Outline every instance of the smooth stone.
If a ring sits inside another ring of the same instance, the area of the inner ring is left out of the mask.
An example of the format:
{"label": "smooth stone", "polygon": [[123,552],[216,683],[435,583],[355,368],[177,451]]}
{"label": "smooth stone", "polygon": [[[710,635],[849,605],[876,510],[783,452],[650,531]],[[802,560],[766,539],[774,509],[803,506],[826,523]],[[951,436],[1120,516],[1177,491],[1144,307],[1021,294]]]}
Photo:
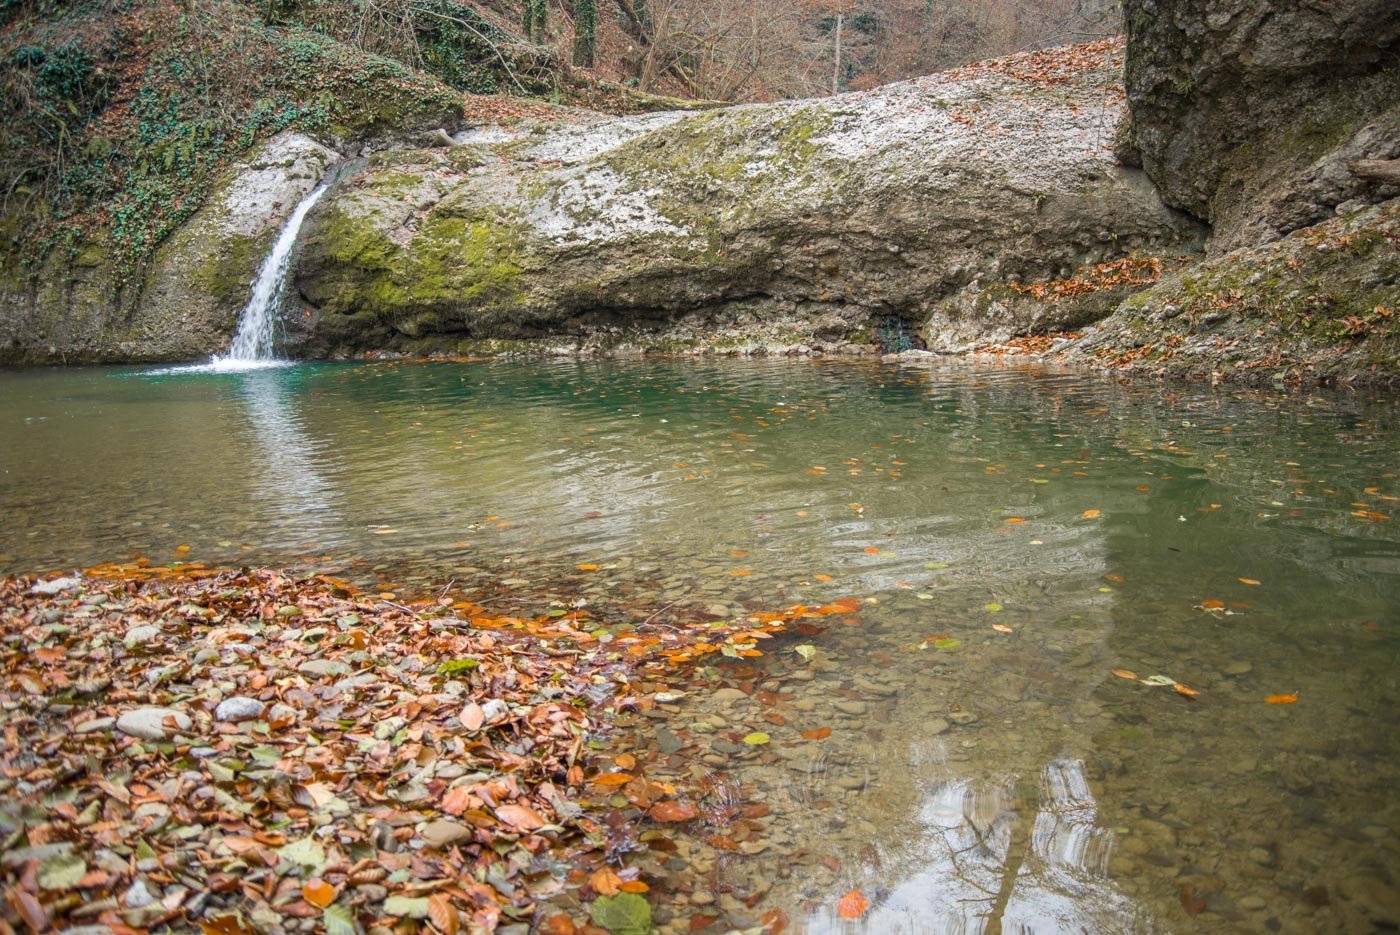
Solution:
{"label": "smooth stone", "polygon": [[130,628],[123,637],[123,644],[129,648],[145,645],[158,637],[161,632],[159,627],[151,625],[142,625]]}
{"label": "smooth stone", "polygon": [[842,699],[838,699],[833,702],[833,707],[840,712],[852,715],[863,715],[868,713],[869,707],[865,702]]}
{"label": "smooth stone", "polygon": [[1374,877],[1365,876],[1343,878],[1338,885],[1339,892],[1349,901],[1356,904],[1368,915],[1377,921],[1389,925],[1400,925],[1400,890]]}
{"label": "smooth stone", "polygon": [[1238,904],[1239,908],[1248,911],[1260,911],[1266,908],[1267,904],[1265,900],[1258,896],[1246,896],[1239,900]]}
{"label": "smooth stone", "polygon": [[244,696],[234,696],[223,700],[215,707],[215,718],[220,721],[235,723],[255,719],[262,715],[266,707],[264,703],[256,699]]}
{"label": "smooth stone", "polygon": [[174,719],[175,729],[182,732],[191,729],[192,720],[184,713],[170,708],[150,707],[127,712],[119,717],[116,722],[116,728],[123,733],[143,739],[156,740],[166,739],[168,729],[165,725],[166,718]]}
{"label": "smooth stone", "polygon": [[298,666],[298,671],[304,674],[319,677],[348,675],[351,670],[349,666],[343,662],[336,660],[315,659],[304,662]]}
{"label": "smooth stone", "polygon": [[942,718],[936,718],[926,723],[923,729],[923,731],[929,734],[936,735],[947,732],[950,728],[948,721]]}
{"label": "smooth stone", "polygon": [[966,711],[960,711],[949,714],[947,719],[954,724],[961,726],[965,726],[975,722],[979,719],[976,714]]}
{"label": "smooth stone", "polygon": [[132,909],[144,908],[156,902],[156,898],[149,890],[144,879],[138,878],[123,894],[122,901],[125,906]]}
{"label": "smooth stone", "polygon": [[1251,663],[1247,661],[1237,661],[1225,666],[1222,670],[1225,674],[1234,676],[1247,674],[1252,671],[1253,667]]}
{"label": "smooth stone", "polygon": [[721,688],[712,693],[711,697],[716,703],[726,705],[745,700],[749,697],[743,692],[736,688]]}
{"label": "smooth stone", "polygon": [[79,587],[81,583],[81,578],[65,576],[43,582],[37,583],[31,587],[30,593],[38,595],[52,596]]}
{"label": "smooth stone", "polygon": [[446,820],[435,820],[425,825],[419,832],[419,836],[428,846],[439,849],[449,847],[453,844],[472,839],[473,833],[472,829],[457,822]]}
{"label": "smooth stone", "polygon": [[861,678],[857,678],[853,680],[853,684],[856,690],[867,694],[871,694],[881,696],[892,696],[898,693],[899,687],[876,683],[867,679]]}

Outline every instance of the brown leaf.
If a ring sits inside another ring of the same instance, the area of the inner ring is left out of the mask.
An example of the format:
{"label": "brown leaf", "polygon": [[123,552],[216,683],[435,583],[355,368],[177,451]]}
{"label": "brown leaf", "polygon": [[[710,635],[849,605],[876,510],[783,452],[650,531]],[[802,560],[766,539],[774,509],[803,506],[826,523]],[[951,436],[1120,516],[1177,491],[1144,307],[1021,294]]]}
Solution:
{"label": "brown leaf", "polygon": [[603,896],[616,896],[623,880],[610,868],[605,866],[593,872],[589,877],[589,883],[596,892]]}
{"label": "brown leaf", "polygon": [[460,926],[460,920],[456,909],[448,896],[442,893],[437,893],[429,898],[429,918],[435,928],[446,935],[456,935]]}
{"label": "brown leaf", "polygon": [[697,810],[693,804],[686,802],[671,801],[659,803],[651,808],[647,814],[652,820],[660,822],[676,822],[685,821],[695,818],[697,814]]}
{"label": "brown leaf", "polygon": [[545,820],[536,812],[529,807],[516,804],[508,804],[497,807],[495,811],[497,817],[511,826],[523,831],[532,831],[538,829],[546,824]]}
{"label": "brown leaf", "polygon": [[804,739],[811,740],[823,740],[830,736],[833,730],[830,727],[826,726],[802,731],[801,735]]}
{"label": "brown leaf", "polygon": [[1181,903],[1188,914],[1194,916],[1202,912],[1206,906],[1206,898],[1197,893],[1192,883],[1185,883],[1181,885],[1179,894]]}
{"label": "brown leaf", "polygon": [[468,702],[459,715],[459,719],[468,731],[474,732],[480,729],[484,723],[485,716],[483,708],[475,702]]}

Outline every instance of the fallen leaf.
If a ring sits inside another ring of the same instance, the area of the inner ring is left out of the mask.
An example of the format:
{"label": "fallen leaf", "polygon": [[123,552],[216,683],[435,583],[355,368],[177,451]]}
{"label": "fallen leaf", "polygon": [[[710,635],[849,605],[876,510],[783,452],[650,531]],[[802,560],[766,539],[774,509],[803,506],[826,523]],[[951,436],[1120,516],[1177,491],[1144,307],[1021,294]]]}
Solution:
{"label": "fallen leaf", "polygon": [[1172,688],[1179,694],[1188,698],[1193,698],[1199,695],[1199,691],[1180,683],[1173,683]]}
{"label": "fallen leaf", "polygon": [[605,896],[614,896],[619,892],[622,879],[610,868],[605,866],[593,872],[589,877],[589,885],[599,894]]}
{"label": "fallen leaf", "polygon": [[319,878],[314,878],[304,883],[301,890],[303,898],[309,903],[319,908],[324,908],[330,905],[335,899],[335,888]]}
{"label": "fallen leaf", "polygon": [[1101,515],[1101,511],[1097,509],[1086,509],[1081,514],[1082,518],[1091,519],[1099,517]]}
{"label": "fallen leaf", "polygon": [[825,739],[831,735],[833,729],[824,726],[823,727],[801,731],[801,735],[804,739],[816,741]]}
{"label": "fallen leaf", "polygon": [[1118,677],[1126,679],[1137,679],[1138,677],[1133,671],[1122,668],[1117,668],[1112,670],[1112,674]]}
{"label": "fallen leaf", "polygon": [[660,822],[678,822],[690,820],[697,816],[697,808],[689,802],[669,801],[656,804],[646,813],[652,820]]}
{"label": "fallen leaf", "polygon": [[600,566],[592,563],[582,563],[575,566],[578,570],[591,572],[599,570]]}
{"label": "fallen leaf", "polygon": [[468,702],[458,716],[467,731],[475,732],[483,726],[485,718],[484,709],[475,702]]}
{"label": "fallen leaf", "polygon": [[771,738],[767,733],[761,732],[754,732],[747,735],[743,738],[743,742],[750,745],[764,745],[769,743]]}
{"label": "fallen leaf", "polygon": [[859,890],[853,890],[840,898],[837,905],[838,914],[840,918],[848,920],[859,918],[868,910],[869,904],[867,900]]}
{"label": "fallen leaf", "polygon": [[460,927],[460,919],[457,911],[446,894],[438,892],[429,898],[429,919],[436,928],[445,935],[456,935]]}
{"label": "fallen leaf", "polygon": [[992,624],[992,629],[998,632],[1009,634],[1014,632],[1013,628],[1006,625],[997,623],[998,624]]}
{"label": "fallen leaf", "polygon": [[1299,694],[1296,692],[1293,693],[1279,694],[1273,694],[1266,696],[1265,701],[1270,704],[1291,704],[1296,703],[1299,699]]}
{"label": "fallen leaf", "polygon": [[506,804],[495,808],[496,815],[499,819],[514,827],[524,831],[535,831],[546,823],[539,814],[529,807],[516,804]]}
{"label": "fallen leaf", "polygon": [[1244,578],[1242,577],[1237,580],[1246,585],[1258,586],[1262,583],[1258,580],[1250,578]]}

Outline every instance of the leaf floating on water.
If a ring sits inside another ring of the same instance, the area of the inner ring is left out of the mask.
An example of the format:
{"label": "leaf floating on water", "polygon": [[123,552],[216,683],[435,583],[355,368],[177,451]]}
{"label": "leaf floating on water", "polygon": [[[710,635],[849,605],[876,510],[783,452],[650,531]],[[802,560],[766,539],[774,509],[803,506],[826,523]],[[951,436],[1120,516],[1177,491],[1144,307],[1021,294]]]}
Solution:
{"label": "leaf floating on water", "polygon": [[983,609],[989,612],[999,612],[1003,610],[1003,605],[999,603],[993,602],[985,605]]}
{"label": "leaf floating on water", "polygon": [[960,639],[948,637],[933,639],[934,648],[941,650],[955,650],[961,647],[962,643]]}
{"label": "leaf floating on water", "polygon": [[1266,696],[1265,701],[1270,704],[1295,704],[1299,699],[1299,694],[1295,692],[1293,693],[1277,694],[1273,694]]}
{"label": "leaf floating on water", "polygon": [[1173,683],[1173,689],[1179,694],[1188,698],[1194,698],[1200,694],[1199,690],[1193,689],[1181,683]]}
{"label": "leaf floating on water", "polygon": [[1261,585],[1260,581],[1255,579],[1242,577],[1237,579],[1242,583],[1246,585],[1256,586]]}
{"label": "leaf floating on water", "polygon": [[1081,517],[1087,519],[1097,518],[1102,515],[1100,509],[1087,509],[1082,512]]}
{"label": "leaf floating on water", "polygon": [[1171,677],[1159,674],[1147,677],[1139,680],[1142,684],[1155,687],[1164,686],[1172,686],[1177,684],[1175,679]]}
{"label": "leaf floating on water", "polygon": [[631,774],[623,772],[614,772],[600,775],[591,780],[595,785],[604,786],[618,786],[625,785],[636,777]]}
{"label": "leaf floating on water", "polygon": [[593,563],[582,563],[575,566],[578,570],[583,571],[590,572],[599,570],[601,566]]}
{"label": "leaf floating on water", "polygon": [[859,890],[853,890],[840,898],[837,905],[837,911],[840,918],[848,920],[859,918],[869,909],[869,902]]}
{"label": "leaf floating on water", "polygon": [[863,548],[863,552],[870,554],[879,554],[881,550],[877,547],[872,546],[868,546]]}
{"label": "leaf floating on water", "polygon": [[816,655],[817,651],[816,647],[811,644],[803,644],[795,647],[794,652],[801,656],[805,661],[809,661]]}
{"label": "leaf floating on water", "polygon": [[769,734],[762,732],[754,732],[747,735],[743,738],[743,743],[751,745],[764,745],[769,743],[771,739]]}
{"label": "leaf floating on water", "polygon": [[697,816],[697,808],[689,802],[670,801],[656,804],[647,813],[652,820],[660,822],[678,822],[691,820]]}
{"label": "leaf floating on water", "polygon": [[1113,675],[1126,679],[1135,680],[1139,677],[1133,671],[1122,668],[1118,668],[1111,670]]}
{"label": "leaf floating on water", "polygon": [[1015,631],[1010,627],[1000,623],[996,624],[992,624],[992,629],[998,632],[1009,634],[1013,633]]}
{"label": "leaf floating on water", "polygon": [[801,735],[803,739],[816,741],[825,739],[831,735],[832,731],[831,727],[821,727],[817,728],[801,731]]}

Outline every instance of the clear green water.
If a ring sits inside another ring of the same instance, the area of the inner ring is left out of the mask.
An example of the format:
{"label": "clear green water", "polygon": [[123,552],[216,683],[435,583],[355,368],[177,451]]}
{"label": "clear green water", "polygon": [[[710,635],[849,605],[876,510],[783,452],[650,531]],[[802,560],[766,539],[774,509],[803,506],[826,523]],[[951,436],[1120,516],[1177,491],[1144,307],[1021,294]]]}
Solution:
{"label": "clear green water", "polygon": [[[785,637],[765,657],[707,666],[679,702],[623,720],[627,744],[658,747],[649,767],[771,811],[636,851],[666,931],[688,931],[692,915],[718,915],[709,932],[752,923],[777,908],[801,931],[1362,931],[1400,923],[1400,756],[1391,722],[1400,700],[1400,519],[1400,405],[1339,394],[1289,395],[1105,382],[1095,377],[1014,370],[837,363],[647,362],[317,365],[239,374],[164,374],[102,369],[0,373],[0,570],[67,569],[139,553],[157,561],[313,563],[408,587],[505,569],[530,586],[672,614],[733,614],[852,595],[868,601],[852,623],[829,617],[823,632]],[[836,898],[858,887],[872,904],[858,924],[836,919]],[[1168,675],[1201,693],[1193,700],[1111,674]],[[746,697],[717,702],[709,689],[737,686]],[[1296,705],[1265,704],[1265,695],[1296,692]],[[757,748],[739,739],[758,729],[773,739]],[[825,727],[830,738],[804,741],[801,731]]]}

